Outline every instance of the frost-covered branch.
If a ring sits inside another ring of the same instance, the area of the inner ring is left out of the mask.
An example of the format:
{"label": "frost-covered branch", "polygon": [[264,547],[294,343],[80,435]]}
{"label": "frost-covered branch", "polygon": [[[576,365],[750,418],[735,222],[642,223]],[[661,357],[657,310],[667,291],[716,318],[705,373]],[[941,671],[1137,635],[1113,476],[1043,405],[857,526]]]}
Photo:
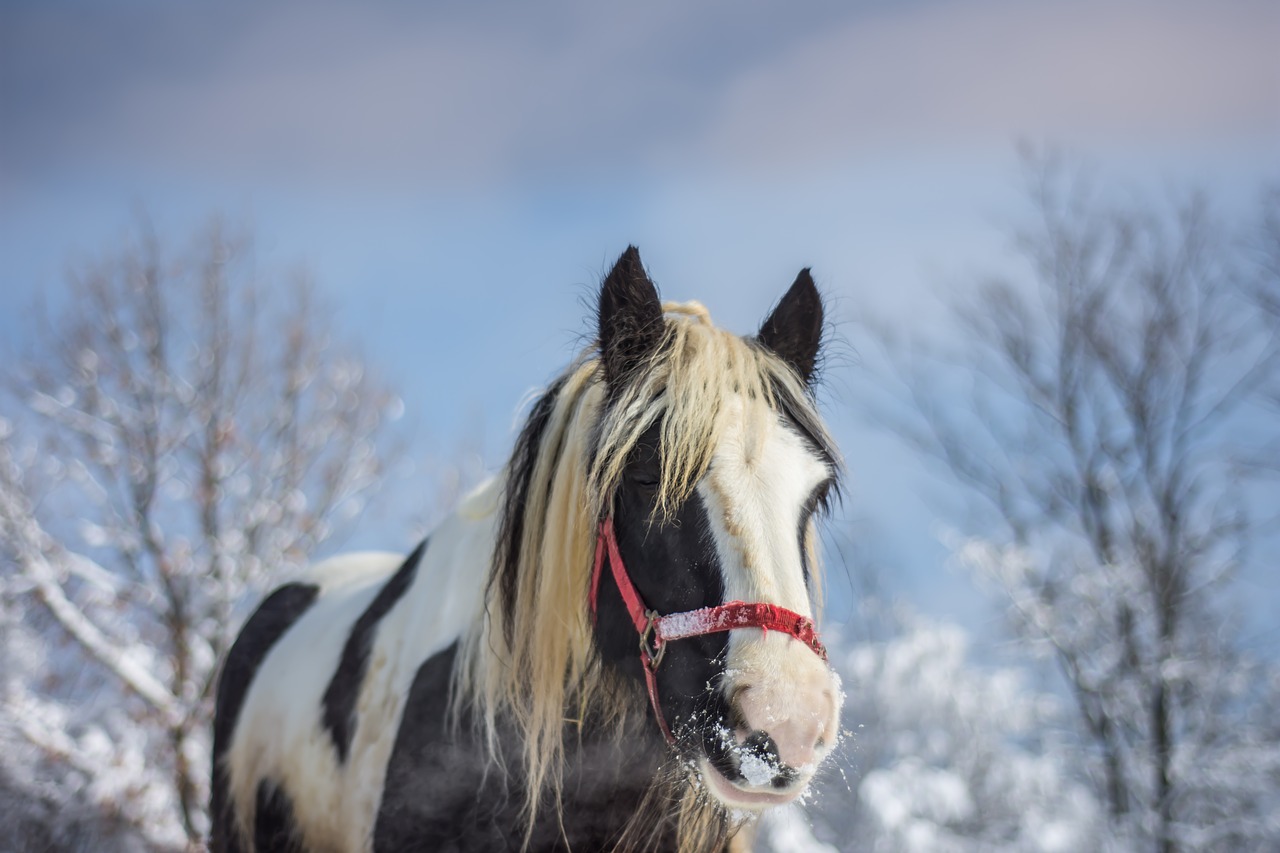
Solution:
{"label": "frost-covered branch", "polygon": [[[387,438],[387,425],[399,412],[398,400],[336,338],[303,277],[282,288],[252,269],[249,243],[216,222],[197,237],[188,255],[168,254],[154,233],[70,279],[66,311],[50,321],[47,339],[58,345],[5,369],[6,417],[0,437],[0,564],[6,598],[41,602],[13,629],[60,647],[69,664],[52,675],[32,669],[18,681],[22,693],[75,710],[66,721],[73,730],[102,731],[97,719],[110,707],[111,740],[147,740],[154,757],[136,772],[128,795],[170,810],[151,819],[157,839],[178,833],[194,842],[204,833],[209,731],[216,663],[228,646],[239,605],[271,580],[287,578],[378,489],[387,460],[400,449]],[[93,664],[93,670],[70,665],[73,657]],[[65,747],[81,736],[69,730]]]}
{"label": "frost-covered branch", "polygon": [[1163,852],[1194,836],[1219,837],[1220,800],[1251,816],[1233,838],[1248,847],[1267,835],[1264,803],[1280,804],[1280,779],[1243,767],[1260,788],[1253,794],[1204,783],[1204,770],[1252,736],[1240,719],[1258,706],[1232,674],[1248,667],[1222,593],[1254,545],[1275,536],[1274,517],[1253,517],[1251,502],[1275,481],[1257,477],[1280,441],[1268,403],[1280,386],[1280,336],[1264,311],[1280,284],[1271,265],[1240,249],[1202,196],[1193,195],[1172,209],[1109,206],[1097,188],[1050,158],[1031,158],[1027,177],[1031,216],[1014,238],[1023,272],[995,278],[954,304],[957,335],[952,344],[912,342],[904,346],[873,327],[888,356],[877,408],[894,430],[930,458],[986,511],[961,520],[979,535],[960,538],[956,553],[1002,598],[1013,634],[1055,661],[1076,701],[1080,728],[1093,743],[1101,784],[1115,822],[1131,826]]}

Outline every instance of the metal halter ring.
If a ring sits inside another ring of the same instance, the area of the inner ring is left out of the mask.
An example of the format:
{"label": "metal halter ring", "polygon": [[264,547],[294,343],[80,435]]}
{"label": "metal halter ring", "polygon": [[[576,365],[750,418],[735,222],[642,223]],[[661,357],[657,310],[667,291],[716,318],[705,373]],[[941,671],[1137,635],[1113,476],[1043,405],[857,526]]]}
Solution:
{"label": "metal halter ring", "polygon": [[644,629],[640,636],[639,645],[642,657],[651,670],[656,671],[662,660],[667,646],[666,642],[656,641],[651,648],[650,641],[656,639],[656,626],[660,616],[655,610],[646,610],[647,621]]}

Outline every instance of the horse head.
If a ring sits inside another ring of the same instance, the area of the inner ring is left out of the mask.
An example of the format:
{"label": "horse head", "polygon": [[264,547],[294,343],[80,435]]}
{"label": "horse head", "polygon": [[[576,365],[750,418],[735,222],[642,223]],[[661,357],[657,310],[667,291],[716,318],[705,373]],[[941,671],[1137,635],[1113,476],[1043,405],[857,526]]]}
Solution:
{"label": "horse head", "polygon": [[790,801],[802,793],[836,742],[843,694],[813,629],[815,603],[820,597],[814,518],[834,493],[841,463],[813,405],[812,390],[823,331],[823,304],[807,269],[802,271],[754,336],[742,339],[714,327],[698,304],[664,305],[633,247],[625,252],[602,283],[598,311],[598,372],[603,385],[590,470],[599,532],[591,590],[595,646],[603,666],[650,694],[655,722],[713,800],[732,810],[756,810]]}

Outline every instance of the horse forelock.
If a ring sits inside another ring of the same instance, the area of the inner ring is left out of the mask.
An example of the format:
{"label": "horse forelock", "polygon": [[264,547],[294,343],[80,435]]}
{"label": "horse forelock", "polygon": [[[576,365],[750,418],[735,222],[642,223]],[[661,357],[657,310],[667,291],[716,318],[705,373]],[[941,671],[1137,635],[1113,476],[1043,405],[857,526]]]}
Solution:
{"label": "horse forelock", "polygon": [[[497,747],[497,721],[504,717],[514,722],[523,741],[523,768],[530,828],[545,795],[559,807],[565,724],[591,713],[596,720],[615,723],[628,714],[630,693],[611,688],[595,655],[587,600],[597,523],[608,511],[626,465],[643,434],[656,423],[661,423],[661,468],[655,512],[670,513],[687,500],[706,472],[729,417],[760,420],[784,416],[836,472],[841,467],[834,445],[818,415],[807,384],[768,348],[715,327],[701,304],[666,304],[663,343],[618,387],[606,389],[597,353],[589,349],[533,404],[505,470],[504,499],[487,590],[485,624],[466,640],[456,676],[456,696],[475,711],[497,765],[504,766]],[[680,824],[701,825],[682,813]],[[726,405],[732,396],[744,404]]]}

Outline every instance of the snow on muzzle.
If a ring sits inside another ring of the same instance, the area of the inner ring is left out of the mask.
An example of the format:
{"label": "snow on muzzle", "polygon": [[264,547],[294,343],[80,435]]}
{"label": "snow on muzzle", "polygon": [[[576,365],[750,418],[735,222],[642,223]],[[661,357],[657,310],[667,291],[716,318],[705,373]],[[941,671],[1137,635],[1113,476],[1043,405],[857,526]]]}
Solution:
{"label": "snow on muzzle", "polygon": [[824,661],[804,645],[776,632],[735,631],[731,641],[724,689],[730,698],[730,722],[709,739],[704,781],[717,798],[734,808],[760,808],[790,801],[802,793],[818,767],[836,744],[842,698],[837,676]]}

